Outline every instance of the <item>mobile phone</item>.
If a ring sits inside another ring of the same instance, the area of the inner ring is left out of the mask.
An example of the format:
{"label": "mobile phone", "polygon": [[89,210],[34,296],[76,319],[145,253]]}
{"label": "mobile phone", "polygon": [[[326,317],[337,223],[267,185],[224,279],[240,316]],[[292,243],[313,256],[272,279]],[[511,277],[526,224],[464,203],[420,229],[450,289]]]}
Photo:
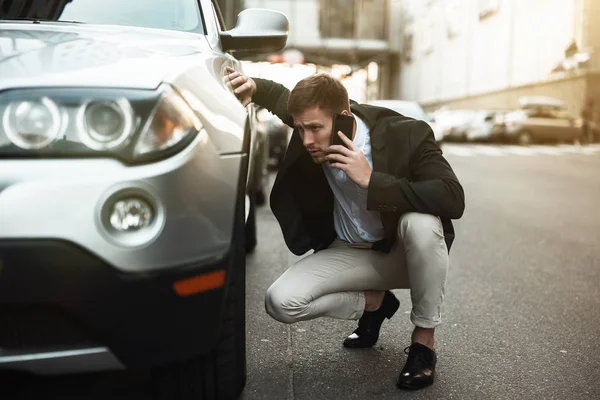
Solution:
{"label": "mobile phone", "polygon": [[[347,147],[342,140],[342,139],[338,134],[339,130],[348,138],[352,141],[352,135],[354,124],[354,119],[352,116],[341,114],[334,114],[333,119],[333,125],[331,134],[330,145],[342,145]],[[329,163],[336,162],[329,159]]]}
{"label": "mobile phone", "polygon": [[335,114],[333,117],[333,125],[330,143],[330,145],[342,145],[347,147],[339,136],[337,131],[341,131],[348,139],[352,140],[352,136],[354,124],[354,119],[352,116],[341,114]]}

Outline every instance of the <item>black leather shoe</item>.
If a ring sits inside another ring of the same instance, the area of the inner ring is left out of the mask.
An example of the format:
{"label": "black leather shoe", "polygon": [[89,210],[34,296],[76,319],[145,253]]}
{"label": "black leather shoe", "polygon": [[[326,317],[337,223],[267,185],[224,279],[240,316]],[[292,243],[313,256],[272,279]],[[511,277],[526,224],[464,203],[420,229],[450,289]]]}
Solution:
{"label": "black leather shoe", "polygon": [[399,308],[400,302],[390,291],[386,291],[381,306],[375,311],[365,311],[359,320],[357,329],[349,336],[344,340],[343,345],[349,348],[363,348],[372,347],[377,342],[381,326],[385,318],[390,319]]}
{"label": "black leather shoe", "polygon": [[437,359],[435,352],[426,346],[419,343],[414,343],[405,349],[405,353],[408,354],[407,360],[405,365],[401,372],[396,385],[399,389],[416,390],[424,388],[433,384]]}

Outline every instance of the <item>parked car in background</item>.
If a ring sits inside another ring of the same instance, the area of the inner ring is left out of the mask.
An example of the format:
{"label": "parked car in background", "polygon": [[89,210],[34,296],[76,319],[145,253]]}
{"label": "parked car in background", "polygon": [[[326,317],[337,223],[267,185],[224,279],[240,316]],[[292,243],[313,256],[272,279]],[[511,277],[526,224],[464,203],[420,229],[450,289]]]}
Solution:
{"label": "parked car in background", "polygon": [[445,139],[441,129],[423,109],[418,103],[409,101],[393,100],[376,100],[369,103],[372,105],[383,107],[393,110],[404,116],[427,122],[431,127],[433,131],[435,139],[438,143]]}
{"label": "parked car in background", "polygon": [[466,132],[466,140],[472,142],[490,142],[494,140],[494,135],[498,135],[499,130],[502,126],[503,117],[506,111],[484,110],[482,111],[477,111],[474,116],[469,125]]}
{"label": "parked car in background", "polygon": [[279,168],[283,162],[288,143],[291,136],[291,128],[285,124],[276,116],[265,109],[260,109],[258,112],[258,118],[261,129],[265,130],[268,144],[268,150],[269,166],[274,166],[275,168]]}
{"label": "parked car in background", "polygon": [[567,111],[564,102],[558,99],[537,96],[535,97],[524,97],[520,99],[520,103],[521,109],[507,114],[504,120],[505,129],[504,134],[506,140],[524,145],[526,145],[536,142],[578,142],[582,134],[582,121]]}
{"label": "parked car in background", "polygon": [[267,132],[259,121],[257,107],[251,103],[248,107],[250,121],[252,128],[252,139],[250,145],[250,162],[248,167],[249,175],[246,190],[248,194],[247,199],[248,203],[247,210],[245,236],[244,244],[247,253],[251,253],[257,245],[258,238],[256,208],[266,204],[268,181],[268,169],[269,161]]}
{"label": "parked car in background", "polygon": [[499,112],[495,115],[494,122],[491,130],[490,137],[490,142],[499,143],[506,142],[506,127],[505,122],[506,116],[513,111],[507,110],[508,111]]}
{"label": "parked car in background", "polygon": [[270,159],[270,145],[268,127],[263,124],[261,120],[261,109],[257,106],[251,103],[251,113],[255,130],[255,145],[253,151],[255,163],[250,167],[254,174],[252,181],[255,187],[251,187],[251,192],[255,194],[256,205],[261,206],[266,203],[266,194],[268,183],[268,170]]}
{"label": "parked car in background", "polygon": [[434,113],[434,119],[445,141],[462,142],[468,141],[467,131],[476,115],[476,111],[459,109],[446,109]]}
{"label": "parked car in background", "polygon": [[226,67],[242,70],[242,65],[233,55],[275,52],[285,46],[289,25],[286,16],[276,11],[248,9],[239,14],[235,28],[226,31],[215,0],[54,0],[26,2],[0,2],[0,135],[0,368],[47,375],[130,368],[151,370],[154,399],[233,399],[239,397],[246,381],[245,304],[245,253],[256,188],[254,150],[258,143],[252,107],[243,108],[224,78]]}

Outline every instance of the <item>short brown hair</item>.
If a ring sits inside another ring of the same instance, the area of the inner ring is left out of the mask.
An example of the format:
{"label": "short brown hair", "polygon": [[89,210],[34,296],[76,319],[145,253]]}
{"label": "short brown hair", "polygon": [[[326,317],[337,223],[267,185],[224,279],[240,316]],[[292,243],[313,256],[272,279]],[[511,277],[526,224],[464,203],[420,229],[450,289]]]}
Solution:
{"label": "short brown hair", "polygon": [[297,84],[290,94],[288,102],[288,113],[293,116],[303,113],[305,111],[314,107],[318,107],[324,111],[332,114],[339,113],[343,110],[350,111],[349,100],[347,90],[339,80],[326,73],[318,73],[302,80]]}

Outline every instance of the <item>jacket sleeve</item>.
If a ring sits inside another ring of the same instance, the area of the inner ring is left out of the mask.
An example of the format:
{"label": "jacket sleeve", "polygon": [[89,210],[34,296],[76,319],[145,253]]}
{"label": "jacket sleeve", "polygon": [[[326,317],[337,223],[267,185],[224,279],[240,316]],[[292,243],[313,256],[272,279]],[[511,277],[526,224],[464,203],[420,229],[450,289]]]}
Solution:
{"label": "jacket sleeve", "polygon": [[257,78],[253,78],[256,84],[257,90],[252,99],[253,102],[263,107],[281,119],[284,123],[293,128],[294,127],[293,118],[288,113],[287,108],[290,91],[284,86],[278,83],[269,80]]}
{"label": "jacket sleeve", "polygon": [[422,121],[415,121],[410,134],[411,142],[416,143],[417,148],[412,152],[410,166],[411,179],[398,178],[390,174],[379,172],[372,173],[368,189],[367,202],[367,210],[390,211],[403,213],[412,212],[426,213],[452,219],[458,219],[463,215],[465,204],[464,191],[451,167],[442,154],[441,150],[434,139],[433,133],[428,124]]}

